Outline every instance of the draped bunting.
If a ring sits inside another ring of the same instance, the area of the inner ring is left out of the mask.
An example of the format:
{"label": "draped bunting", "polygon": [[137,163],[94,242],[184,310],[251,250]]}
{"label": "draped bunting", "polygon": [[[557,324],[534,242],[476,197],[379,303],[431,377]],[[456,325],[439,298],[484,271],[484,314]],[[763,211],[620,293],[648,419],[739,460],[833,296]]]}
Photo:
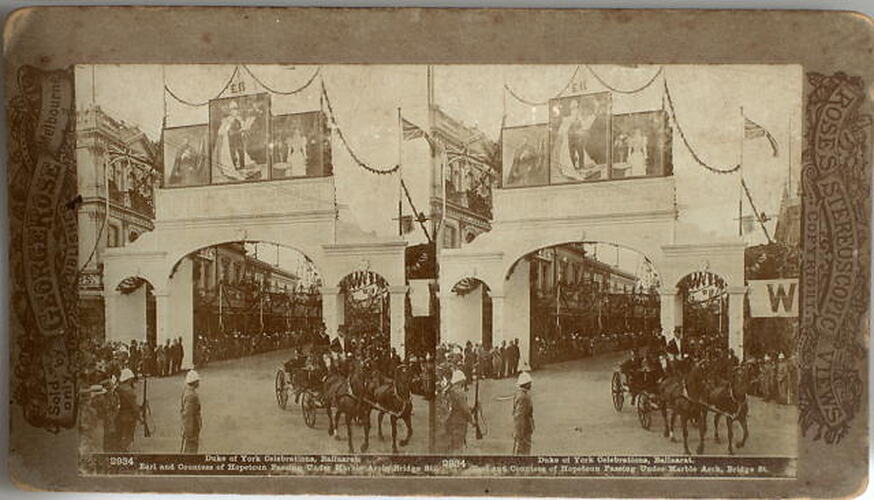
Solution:
{"label": "draped bunting", "polygon": [[659,76],[663,73],[664,67],[661,65],[651,78],[644,84],[636,89],[626,90],[616,88],[610,85],[597,74],[591,66],[586,65],[586,67],[590,73],[601,85],[615,93],[624,94],[633,94],[641,92],[651,86]]}
{"label": "draped bunting", "polygon": [[139,289],[142,285],[148,284],[148,281],[140,277],[129,277],[120,282],[119,285],[115,289],[125,295],[133,293]]}
{"label": "draped bunting", "polygon": [[243,68],[249,76],[263,88],[272,94],[283,95],[293,95],[301,92],[309,87],[319,75],[321,71],[321,66],[318,66],[309,79],[300,87],[287,91],[277,90],[267,85],[254,74],[248,66],[242,65]]}
{"label": "draped bunting", "polygon": [[550,99],[554,97],[563,95],[572,85],[575,79],[582,69],[578,64],[575,68],[568,81],[556,95],[543,101],[536,101],[524,98],[514,91],[509,85],[505,83],[504,87],[508,93],[518,101],[531,106],[543,106],[548,105]]}
{"label": "draped bunting", "polygon": [[316,77],[320,74],[321,66],[317,67],[312,76],[300,87],[288,91],[278,90],[267,85],[253,73],[249,67],[245,65],[239,66],[238,64],[234,69],[227,81],[218,93],[214,97],[201,102],[195,102],[182,98],[172,91],[166,83],[164,85],[164,91],[179,103],[192,107],[200,107],[207,106],[211,100],[218,99],[224,94],[234,81],[239,74],[241,67],[253,80],[270,93],[280,95],[293,95],[301,92],[307,88],[315,81]]}
{"label": "draped bunting", "polygon": [[356,270],[351,273],[342,279],[339,285],[340,289],[345,293],[357,291],[374,285],[378,288],[388,288],[388,283],[384,278],[375,272],[367,270]]}
{"label": "draped bunting", "polygon": [[461,296],[465,296],[474,291],[480,286],[484,286],[485,290],[488,290],[487,286],[480,280],[476,278],[467,277],[462,279],[453,286],[452,291],[457,294]]}
{"label": "draped bunting", "polygon": [[725,281],[719,276],[709,271],[696,271],[684,277],[676,287],[683,293],[687,295],[701,291],[702,289],[714,287],[721,289],[725,289],[726,285]]}
{"label": "draped bunting", "polygon": [[380,169],[372,167],[362,160],[354,151],[348,143],[345,136],[337,122],[327,90],[323,79],[321,84],[323,100],[327,108],[329,119],[339,138],[346,151],[357,165],[371,173],[382,175],[392,174],[399,170],[401,165],[397,164],[390,168]]}
{"label": "draped bunting", "polygon": [[211,100],[217,99],[223,95],[234,81],[239,72],[239,66],[236,66],[228,79],[220,91],[213,97],[202,102],[193,102],[180,97],[170,89],[166,82],[164,84],[164,91],[179,103],[194,107],[200,107],[207,106]]}
{"label": "draped bunting", "polygon": [[695,162],[700,166],[711,172],[719,174],[728,174],[733,173],[739,170],[741,165],[739,163],[731,167],[722,169],[711,166],[702,160],[692,147],[677,119],[675,107],[671,96],[667,79],[664,79],[664,93],[671,119],[680,136],[683,143]]}

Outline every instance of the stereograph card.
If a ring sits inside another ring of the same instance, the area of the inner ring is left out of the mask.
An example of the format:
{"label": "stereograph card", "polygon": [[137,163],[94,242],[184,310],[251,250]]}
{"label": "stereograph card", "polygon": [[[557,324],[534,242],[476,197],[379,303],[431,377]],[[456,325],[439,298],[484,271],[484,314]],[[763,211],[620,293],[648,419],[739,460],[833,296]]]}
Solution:
{"label": "stereograph card", "polygon": [[11,289],[11,461],[13,480],[26,489],[135,492],[675,497],[843,497],[861,495],[867,486],[870,200],[874,33],[869,17],[847,12],[419,9],[71,8],[17,10],[7,21],[5,34]]}

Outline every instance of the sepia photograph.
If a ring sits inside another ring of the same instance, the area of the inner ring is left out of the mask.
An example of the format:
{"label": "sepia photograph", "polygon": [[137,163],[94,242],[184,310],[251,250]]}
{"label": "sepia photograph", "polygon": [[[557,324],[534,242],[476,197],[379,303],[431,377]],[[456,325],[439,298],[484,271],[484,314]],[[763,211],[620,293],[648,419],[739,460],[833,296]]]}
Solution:
{"label": "sepia photograph", "polygon": [[[445,247],[440,255],[441,335],[436,357],[438,381],[436,447],[441,453],[471,455],[733,455],[795,457],[798,413],[796,354],[801,192],[800,171],[801,70],[798,66],[587,66],[562,68],[575,85],[547,78],[548,68],[531,69],[511,87],[516,106],[530,109],[528,128],[504,129],[502,167],[510,171],[503,187],[496,192],[489,232],[460,248]],[[520,184],[535,163],[536,142],[510,131],[533,130],[546,112],[550,119],[550,185]],[[538,107],[530,105],[541,89],[565,86],[581,94],[555,97]],[[572,180],[605,182],[564,185]]]}
{"label": "sepia photograph", "polygon": [[[870,20],[848,13],[473,9],[170,9],[81,7],[19,10],[6,24],[10,304],[10,471],[20,488],[45,490],[357,495],[852,497],[865,489],[869,292],[871,95]],[[228,26],[247,27],[245,39],[214,36]],[[555,28],[519,37],[515,27],[536,24]],[[316,29],[348,30],[355,38],[319,37]],[[742,26],[745,36],[730,47],[719,41]],[[98,19],[95,30],[58,37]],[[197,30],[151,30],[183,22]],[[396,43],[424,34],[428,43]]]}
{"label": "sepia photograph", "polygon": [[[798,66],[533,67],[529,66],[423,66],[227,67],[223,94],[203,97],[202,88],[222,88],[214,67],[78,66],[79,154],[96,190],[80,208],[80,260],[92,279],[84,290],[81,329],[89,333],[80,432],[83,453],[401,453],[457,455],[741,455],[795,457],[798,393],[794,360],[798,304],[801,76]],[[514,81],[513,94],[560,86],[563,74],[575,94],[554,96],[539,107],[507,102],[506,81]],[[120,82],[138,75],[144,100],[136,105],[126,100]],[[428,252],[435,252],[441,273],[413,270]],[[257,75],[296,90],[271,93]],[[607,80],[622,88],[641,86],[634,94],[612,92]],[[207,106],[194,106],[177,96],[197,95]],[[211,183],[204,175],[207,150],[213,166]],[[164,180],[143,187],[137,178]],[[364,85],[371,99],[358,98]],[[168,82],[168,74],[189,77]]]}

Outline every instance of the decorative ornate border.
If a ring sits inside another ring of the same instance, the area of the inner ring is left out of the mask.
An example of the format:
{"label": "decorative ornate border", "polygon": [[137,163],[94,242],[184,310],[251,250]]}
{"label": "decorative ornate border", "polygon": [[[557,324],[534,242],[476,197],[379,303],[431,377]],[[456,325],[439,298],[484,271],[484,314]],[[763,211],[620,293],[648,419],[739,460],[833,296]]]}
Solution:
{"label": "decorative ornate border", "polygon": [[846,434],[859,409],[865,387],[864,370],[867,354],[865,347],[869,276],[869,203],[870,199],[869,136],[872,117],[859,111],[865,102],[865,88],[862,80],[839,72],[831,76],[814,73],[807,73],[806,133],[802,175],[803,186],[801,298],[801,326],[799,339],[800,365],[800,422],[803,435],[815,427],[814,441],[824,437],[825,443],[836,444]]}

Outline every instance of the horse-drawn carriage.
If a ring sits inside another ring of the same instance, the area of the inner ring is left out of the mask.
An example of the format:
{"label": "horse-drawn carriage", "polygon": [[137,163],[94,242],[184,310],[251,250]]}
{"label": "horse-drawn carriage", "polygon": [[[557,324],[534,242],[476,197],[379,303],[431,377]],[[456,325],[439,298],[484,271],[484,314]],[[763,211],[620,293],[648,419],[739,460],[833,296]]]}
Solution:
{"label": "horse-drawn carriage", "polygon": [[[742,447],[748,437],[746,392],[748,373],[743,365],[727,369],[713,362],[695,363],[687,359],[674,362],[673,368],[667,372],[662,372],[660,364],[644,362],[624,362],[613,374],[611,381],[611,391],[614,407],[618,412],[623,408],[625,392],[631,395],[631,402],[635,405],[639,422],[643,429],[649,430],[652,423],[652,412],[660,412],[664,420],[664,435],[673,439],[674,421],[679,416],[683,434],[684,450],[689,453],[687,442],[687,422],[691,421],[698,428],[700,436],[698,452],[703,453],[703,442],[707,427],[706,421],[708,413],[713,414],[714,440],[720,442],[718,427],[720,419],[726,419],[728,435],[728,452],[732,455],[735,446]],[[743,431],[743,438],[735,445],[733,441],[733,422],[739,422]]]}
{"label": "horse-drawn carriage", "polygon": [[284,363],[282,367],[277,369],[275,377],[275,391],[278,406],[282,409],[287,409],[289,399],[293,398],[295,403],[299,403],[304,422],[309,427],[314,427],[316,422],[316,411],[321,408],[325,408],[326,404],[321,389],[321,376],[314,367],[306,366],[301,362],[293,359]]}
{"label": "horse-drawn carriage", "polygon": [[341,415],[345,416],[350,453],[354,452],[351,429],[353,422],[361,424],[364,429],[364,443],[360,450],[366,451],[369,443],[370,417],[372,411],[378,412],[378,431],[381,439],[383,417],[388,414],[391,423],[392,451],[397,453],[397,421],[402,419],[407,429],[406,437],[399,441],[401,446],[406,445],[412,434],[412,404],[408,368],[402,364],[396,367],[392,377],[388,377],[366,361],[347,359],[343,356],[334,357],[333,368],[313,362],[316,357],[294,356],[276,370],[274,387],[278,406],[282,409],[287,409],[290,399],[300,406],[305,425],[314,428],[318,409],[325,409],[329,422],[328,433],[336,437]]}

